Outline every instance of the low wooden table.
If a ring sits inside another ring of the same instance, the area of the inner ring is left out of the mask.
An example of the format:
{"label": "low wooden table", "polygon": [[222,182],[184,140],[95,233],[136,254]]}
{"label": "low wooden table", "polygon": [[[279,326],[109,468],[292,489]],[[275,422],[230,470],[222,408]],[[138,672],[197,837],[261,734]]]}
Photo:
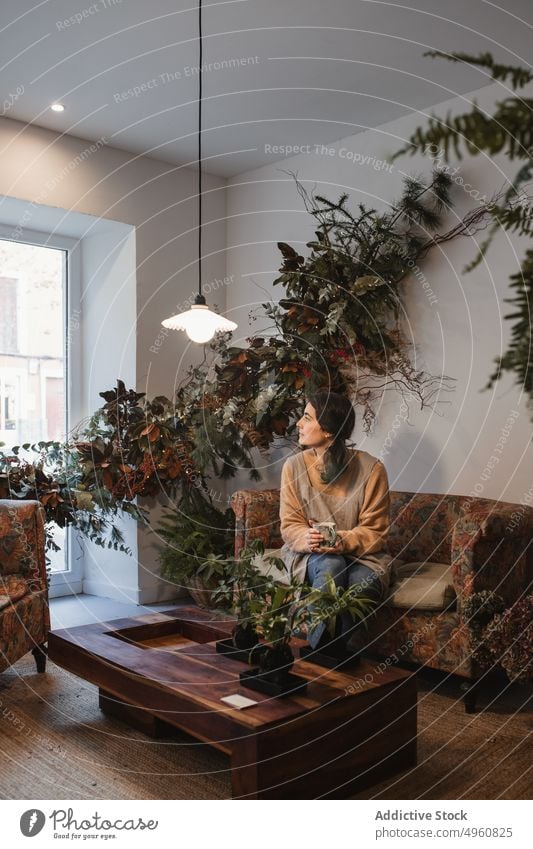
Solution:
{"label": "low wooden table", "polygon": [[[261,799],[347,797],[416,763],[416,683],[413,675],[403,670],[389,668],[377,675],[373,664],[365,661],[352,669],[331,670],[297,659],[293,671],[309,680],[308,688],[301,694],[275,699],[240,685],[239,674],[246,666],[216,652],[214,642],[230,633],[232,624],[196,607],[179,607],[165,612],[54,631],[49,636],[49,658],[60,666],[99,687],[101,710],[153,736],[162,736],[172,725],[230,755],[233,798]],[[221,697],[237,693],[255,700],[257,704],[239,711],[220,701]],[[296,648],[304,642],[294,640]]]}

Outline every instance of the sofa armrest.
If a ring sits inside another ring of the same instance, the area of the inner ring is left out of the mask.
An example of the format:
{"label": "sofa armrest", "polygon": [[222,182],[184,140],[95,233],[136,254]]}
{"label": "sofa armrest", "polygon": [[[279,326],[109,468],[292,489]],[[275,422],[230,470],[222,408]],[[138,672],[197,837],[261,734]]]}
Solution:
{"label": "sofa armrest", "polygon": [[0,575],[21,574],[27,582],[30,591],[47,590],[47,580],[45,556],[45,516],[43,508],[39,501],[21,500],[0,500]]}
{"label": "sofa armrest", "polygon": [[243,548],[251,541],[255,539],[260,539],[266,548],[280,548],[282,544],[280,532],[279,504],[280,500],[278,488],[269,490],[239,490],[232,495],[230,503],[236,517],[235,534],[235,555],[238,556]]}
{"label": "sofa armrest", "polygon": [[502,596],[507,603],[511,604],[531,589],[531,569],[533,554],[533,508],[524,505],[479,499],[464,502],[452,534],[452,560],[454,583],[459,601],[475,592],[490,590]]}

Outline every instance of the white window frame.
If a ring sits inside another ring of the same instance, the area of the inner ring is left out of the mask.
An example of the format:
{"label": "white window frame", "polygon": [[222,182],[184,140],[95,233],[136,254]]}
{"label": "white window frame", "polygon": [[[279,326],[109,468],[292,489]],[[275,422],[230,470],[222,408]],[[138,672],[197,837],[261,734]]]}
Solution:
{"label": "white window frame", "polygon": [[[11,374],[19,379],[21,390],[21,397],[19,401],[17,411],[19,414],[16,418],[22,418],[25,407],[25,400],[27,395],[26,384],[26,372],[22,369],[10,369]],[[9,440],[9,432],[3,427],[4,421],[4,408],[0,409],[0,440],[7,443]],[[0,404],[2,408],[5,396],[5,380],[0,377]]]}
{"label": "white window frame", "polygon": [[[70,326],[72,316],[77,316],[81,326],[81,273],[80,240],[60,235],[28,230],[22,231],[17,239],[13,239],[13,227],[0,224],[0,239],[66,251],[64,308],[65,346],[66,422],[67,434],[81,419],[81,381],[82,377],[81,360],[81,331],[73,333]],[[49,591],[50,597],[75,594],[82,592],[83,584],[83,550],[73,528],[67,528],[68,563],[65,571],[51,573]]]}

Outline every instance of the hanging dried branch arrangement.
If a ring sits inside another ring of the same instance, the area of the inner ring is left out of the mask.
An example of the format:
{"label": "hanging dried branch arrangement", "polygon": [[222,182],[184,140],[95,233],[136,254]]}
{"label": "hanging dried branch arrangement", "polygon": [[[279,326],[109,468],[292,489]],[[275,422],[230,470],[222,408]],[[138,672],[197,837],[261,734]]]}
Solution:
{"label": "hanging dried branch arrangement", "polygon": [[151,401],[118,381],[116,389],[100,393],[105,403],[66,444],[44,443],[22,447],[37,452],[38,459],[24,460],[18,447],[0,457],[0,496],[40,499],[51,523],[76,525],[86,536],[112,547],[124,547],[114,519],[120,510],[139,518],[142,514],[135,498],[165,495],[181,498],[195,488],[209,502],[207,477],[232,477],[238,469],[248,468],[252,479],[258,480],[254,451],[267,451],[277,441],[290,436],[308,393],[324,386],[350,395],[368,431],[376,419],[376,406],[385,391],[399,392],[405,400],[423,407],[433,405],[440,392],[452,389],[453,380],[428,374],[417,366],[413,344],[403,329],[402,285],[425,287],[419,265],[433,248],[459,236],[470,236],[489,221],[489,207],[479,206],[449,231],[437,232],[450,205],[450,177],[437,170],[427,183],[415,178],[406,179],[401,197],[385,213],[360,205],[352,212],[345,193],[335,203],[320,195],[309,195],[296,179],[296,186],[317,227],[306,258],[284,241],[278,244],[283,260],[275,284],[284,290],[281,300],[262,304],[263,313],[273,321],[268,335],[249,338],[247,347],[232,347],[230,334],[219,334],[204,350],[203,362],[190,368],[173,401],[161,395]]}

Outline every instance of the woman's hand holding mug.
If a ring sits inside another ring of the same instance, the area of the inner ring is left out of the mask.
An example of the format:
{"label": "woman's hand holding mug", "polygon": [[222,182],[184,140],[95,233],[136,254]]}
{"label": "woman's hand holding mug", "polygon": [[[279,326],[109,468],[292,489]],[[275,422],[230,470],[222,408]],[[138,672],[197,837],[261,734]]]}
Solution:
{"label": "woman's hand holding mug", "polygon": [[309,549],[313,553],[338,553],[341,542],[340,538],[337,538],[334,546],[324,546],[323,544],[326,540],[323,534],[312,525],[319,523],[316,519],[309,519],[308,522],[310,526],[306,539]]}

